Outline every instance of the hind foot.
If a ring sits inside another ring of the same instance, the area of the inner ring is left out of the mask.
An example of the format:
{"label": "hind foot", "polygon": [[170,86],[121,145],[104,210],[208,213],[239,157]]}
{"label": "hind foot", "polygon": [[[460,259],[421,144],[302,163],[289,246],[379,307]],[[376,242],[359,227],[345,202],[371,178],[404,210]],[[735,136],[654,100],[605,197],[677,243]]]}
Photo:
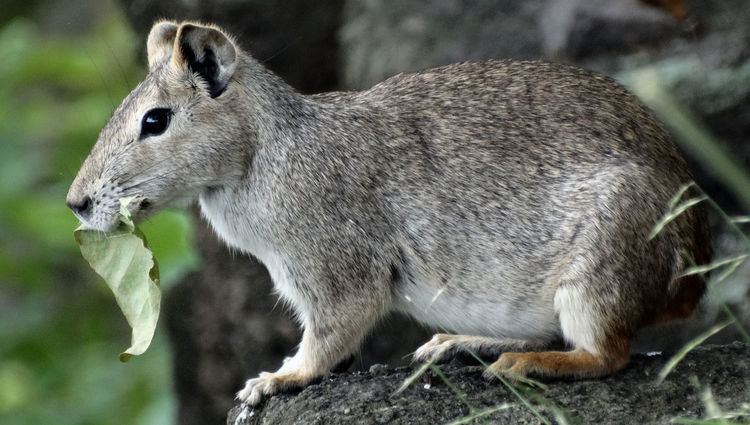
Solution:
{"label": "hind foot", "polygon": [[630,355],[626,352],[616,356],[605,356],[593,354],[581,349],[577,349],[569,352],[551,352],[503,353],[495,362],[488,366],[484,373],[485,378],[493,379],[498,376],[519,377],[578,378],[598,377],[611,374],[619,370],[626,365]]}

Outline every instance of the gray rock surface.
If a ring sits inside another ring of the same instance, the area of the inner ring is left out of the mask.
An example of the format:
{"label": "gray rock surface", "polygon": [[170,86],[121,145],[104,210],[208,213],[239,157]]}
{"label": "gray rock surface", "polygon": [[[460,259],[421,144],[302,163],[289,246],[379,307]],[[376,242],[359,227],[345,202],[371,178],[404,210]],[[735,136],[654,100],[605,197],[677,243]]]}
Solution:
{"label": "gray rock surface", "polygon": [[[426,373],[401,394],[395,395],[395,391],[415,369],[411,368],[389,369],[385,367],[374,367],[368,372],[331,375],[295,394],[283,394],[272,397],[262,406],[253,410],[246,406],[238,405],[229,413],[228,425],[272,424],[276,425],[351,424],[439,424],[450,423],[477,412],[498,409],[477,421],[464,423],[522,424],[540,424],[539,418],[501,383],[482,380],[479,366],[440,365],[450,387],[434,371]],[[626,369],[612,377],[596,380],[548,382],[546,389],[520,389],[521,393],[539,413],[553,423],[560,423],[565,419],[591,424],[664,424],[675,418],[703,418],[714,409],[713,402],[725,413],[743,410],[750,415],[750,346],[736,343],[731,345],[702,347],[690,352],[661,385],[655,380],[668,358],[664,356],[636,356]]]}
{"label": "gray rock surface", "polygon": [[543,43],[537,31],[537,18],[545,4],[544,0],[477,0],[468,4],[460,0],[407,0],[398,2],[378,0],[350,0],[345,3],[343,24],[340,32],[343,82],[346,87],[359,89],[366,88],[398,72],[411,71],[462,61],[504,57],[527,58],[538,57]]}
{"label": "gray rock surface", "polygon": [[684,33],[687,24],[681,26],[665,11],[645,4],[638,0],[609,0],[603,3],[584,0],[478,0],[469,5],[459,0],[409,0],[394,2],[379,0],[348,0],[345,5],[340,33],[343,83],[350,88],[366,88],[393,74],[461,61],[500,58],[533,59],[543,58],[578,59],[604,53],[622,53],[649,46],[660,45]]}
{"label": "gray rock surface", "polygon": [[679,34],[679,23],[664,10],[648,5],[639,0],[611,0],[604,2],[593,2],[586,0],[549,0],[541,14],[539,24],[545,56],[579,58],[604,53],[623,52],[639,47],[660,44]]}

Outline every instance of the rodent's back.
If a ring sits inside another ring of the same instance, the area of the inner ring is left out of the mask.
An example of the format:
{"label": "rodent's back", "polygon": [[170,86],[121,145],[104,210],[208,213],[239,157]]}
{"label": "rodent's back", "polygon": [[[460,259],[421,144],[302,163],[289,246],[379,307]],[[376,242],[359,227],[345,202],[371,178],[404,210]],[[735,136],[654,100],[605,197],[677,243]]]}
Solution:
{"label": "rodent's back", "polygon": [[669,136],[646,108],[629,92],[609,77],[567,65],[535,61],[503,60],[459,63],[416,73],[397,75],[358,95],[361,100],[379,108],[401,128],[431,127],[437,136],[434,147],[450,151],[451,145],[441,145],[441,140],[451,140],[449,132],[460,132],[453,137],[463,145],[476,140],[480,151],[488,132],[492,132],[492,144],[503,149],[507,155],[520,154],[531,151],[553,154],[561,161],[572,159],[578,162],[601,162],[602,158],[626,158],[645,164],[659,164],[669,160],[685,170],[684,163],[672,144]]}
{"label": "rodent's back", "polygon": [[[664,128],[640,102],[610,78],[573,67],[540,62],[492,61],[488,62],[456,64],[419,73],[398,75],[354,96],[352,102],[365,106],[388,127],[389,136],[371,141],[381,163],[380,176],[381,206],[403,244],[402,249],[415,249],[434,274],[449,279],[469,270],[485,270],[495,267],[497,280],[519,280],[505,295],[520,299],[546,296],[543,282],[573,246],[576,235],[592,218],[609,196],[617,198],[611,212],[612,229],[599,230],[617,232],[617,226],[631,228],[638,234],[624,234],[620,237],[644,239],[665,210],[669,199],[692,177]],[[681,244],[699,260],[708,259],[707,229],[700,211],[689,211],[664,232],[668,245]],[[658,287],[666,283],[676,260],[670,250],[661,261]],[[464,280],[480,278],[465,272]]]}
{"label": "rodent's back", "polygon": [[[577,179],[584,179],[613,167],[635,167],[643,178],[657,185],[657,197],[652,186],[646,200],[653,203],[665,202],[691,177],[686,164],[677,151],[668,134],[645,107],[623,88],[608,77],[568,66],[541,62],[511,61],[455,64],[418,73],[397,75],[355,96],[354,102],[367,106],[370,113],[387,126],[388,135],[382,140],[375,138],[368,147],[387,159],[382,166],[393,168],[383,183],[391,186],[386,192],[412,196],[414,191],[404,191],[403,187],[421,189],[425,196],[446,187],[455,194],[502,199],[515,214],[529,213],[553,201],[565,204],[576,199],[563,192],[566,184]],[[474,199],[486,203],[487,199]]]}

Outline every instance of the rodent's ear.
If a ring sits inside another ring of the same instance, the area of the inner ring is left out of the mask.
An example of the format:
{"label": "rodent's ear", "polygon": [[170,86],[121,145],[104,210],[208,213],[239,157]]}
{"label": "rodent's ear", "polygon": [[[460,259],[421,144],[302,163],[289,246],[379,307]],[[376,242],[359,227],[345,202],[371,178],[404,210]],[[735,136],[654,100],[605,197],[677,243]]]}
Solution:
{"label": "rodent's ear", "polygon": [[169,21],[160,21],[153,25],[147,40],[147,50],[149,69],[153,69],[158,64],[163,62],[169,58],[173,51],[174,41],[177,33],[178,27],[176,23]]}
{"label": "rodent's ear", "polygon": [[211,97],[218,97],[225,89],[236,68],[237,52],[233,42],[222,32],[215,28],[186,23],[179,27],[174,45],[174,52],[172,58],[173,63],[180,67],[186,67],[198,74],[206,81]]}

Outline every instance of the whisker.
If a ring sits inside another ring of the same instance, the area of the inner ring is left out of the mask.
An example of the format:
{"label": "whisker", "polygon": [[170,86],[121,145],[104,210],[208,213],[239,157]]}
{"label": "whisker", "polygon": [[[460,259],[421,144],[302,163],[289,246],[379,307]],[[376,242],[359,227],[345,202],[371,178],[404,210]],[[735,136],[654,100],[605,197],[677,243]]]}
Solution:
{"label": "whisker", "polygon": [[[165,176],[178,170],[185,168],[190,168],[194,164],[199,163],[199,159],[183,165],[177,166],[171,169],[164,172],[137,182],[131,182],[127,181],[121,183],[120,190],[126,191],[135,187],[140,186],[154,180]],[[123,185],[127,183],[131,183],[128,187]]]}
{"label": "whisker", "polygon": [[135,171],[135,173],[127,175],[127,178],[121,180],[120,184],[128,184],[134,179],[151,170],[174,158],[167,157],[148,166]]}
{"label": "whisker", "polygon": [[127,91],[131,90],[132,86],[122,65],[118,57],[114,52],[109,44],[105,40],[104,42],[108,49],[111,57],[114,59],[116,64],[125,83]]}
{"label": "whisker", "polygon": [[116,108],[113,98],[108,85],[106,84],[106,80],[101,70],[96,63],[93,58],[87,50],[85,52],[92,64],[96,70],[106,91],[109,100],[112,107],[113,112]]}
{"label": "whisker", "polygon": [[139,144],[134,140],[136,139],[132,139],[128,145],[120,151],[117,155],[122,155],[129,151],[130,149]]}
{"label": "whisker", "polygon": [[109,163],[107,167],[102,170],[101,175],[105,175],[112,172],[120,163],[121,158],[138,144],[131,140],[131,143],[125,146],[121,151],[117,152]]}
{"label": "whisker", "polygon": [[143,185],[148,183],[152,181],[166,176],[178,170],[178,168],[175,168],[148,178],[133,183],[128,186],[121,186],[120,188],[123,192]]}

